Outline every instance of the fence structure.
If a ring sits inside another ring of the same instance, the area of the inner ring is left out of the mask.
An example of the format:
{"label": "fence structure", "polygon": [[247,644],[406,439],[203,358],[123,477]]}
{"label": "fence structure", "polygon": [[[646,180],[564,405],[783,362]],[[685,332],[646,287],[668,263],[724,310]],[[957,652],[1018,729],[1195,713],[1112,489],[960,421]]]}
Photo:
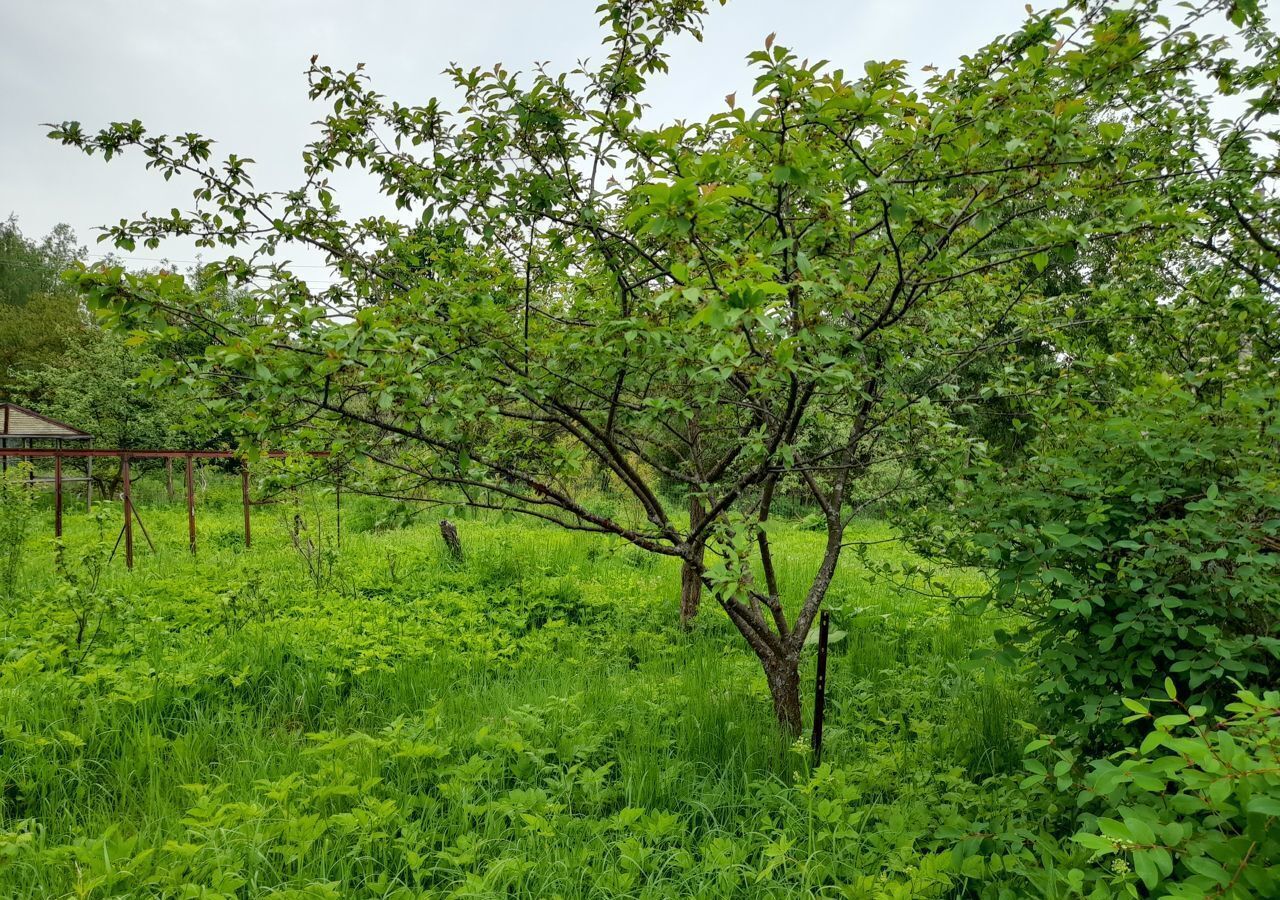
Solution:
{"label": "fence structure", "polygon": [[[249,464],[240,455],[230,451],[198,451],[163,449],[139,450],[131,449],[55,448],[15,447],[0,446],[0,458],[6,466],[9,458],[25,460],[52,459],[54,464],[53,477],[31,478],[33,484],[37,482],[52,483],[55,512],[55,536],[61,538],[65,482],[87,479],[65,479],[63,473],[63,461],[69,458],[86,460],[89,473],[93,458],[113,458],[119,460],[124,512],[124,525],[116,546],[123,539],[127,567],[132,570],[134,558],[134,525],[135,521],[153,550],[154,545],[133,504],[130,460],[149,459],[165,459],[171,497],[173,460],[183,460],[185,464],[185,492],[188,523],[188,539],[190,552],[194,554],[197,548],[194,477],[194,464],[196,459],[241,459],[241,478],[244,538],[246,548],[252,546],[250,509],[251,505]],[[282,451],[273,451],[265,455],[274,458],[283,458],[290,455]],[[327,452],[313,452],[306,455],[327,458]]]}

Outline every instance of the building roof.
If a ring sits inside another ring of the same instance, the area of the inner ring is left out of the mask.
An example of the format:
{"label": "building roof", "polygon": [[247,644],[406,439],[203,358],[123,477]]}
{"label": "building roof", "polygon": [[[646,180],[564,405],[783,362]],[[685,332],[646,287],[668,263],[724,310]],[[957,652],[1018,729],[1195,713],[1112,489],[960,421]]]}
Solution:
{"label": "building roof", "polygon": [[81,440],[91,439],[91,434],[13,403],[2,403],[0,407],[0,439]]}

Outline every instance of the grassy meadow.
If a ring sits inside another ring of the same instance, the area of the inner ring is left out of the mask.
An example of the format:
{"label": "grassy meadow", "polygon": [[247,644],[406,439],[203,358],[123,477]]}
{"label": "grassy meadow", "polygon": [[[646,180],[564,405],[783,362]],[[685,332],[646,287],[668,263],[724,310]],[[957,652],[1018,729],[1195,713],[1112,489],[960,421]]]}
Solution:
{"label": "grassy meadow", "polygon": [[[0,897],[947,897],[965,895],[974,873],[952,862],[959,825],[982,811],[984,778],[1018,768],[1024,720],[1035,716],[1015,673],[970,659],[990,642],[995,621],[957,612],[944,602],[874,579],[847,555],[829,599],[833,623],[824,765],[814,769],[805,743],[779,739],[762,672],[721,611],[708,599],[691,634],[677,627],[677,566],[601,537],[480,515],[457,518],[466,558],[450,560],[429,511],[415,519],[381,501],[344,497],[339,550],[331,496],[254,508],[254,548],[242,547],[238,482],[215,480],[199,499],[200,552],[186,551],[185,509],[148,478],[138,507],[157,550],[136,533],[137,568],[126,573],[121,552],[92,585],[92,548],[115,541],[121,505],[99,503],[97,519],[68,504],[63,571],[55,563],[51,509],[37,507],[19,581],[0,632]],[[794,603],[821,549],[822,536],[795,520],[775,538],[784,588]],[[318,554],[300,553],[290,532],[298,514]],[[889,529],[868,520],[849,539],[885,540]],[[871,547],[880,558],[906,558],[889,540]],[[806,668],[806,720],[811,715],[813,658]]]}

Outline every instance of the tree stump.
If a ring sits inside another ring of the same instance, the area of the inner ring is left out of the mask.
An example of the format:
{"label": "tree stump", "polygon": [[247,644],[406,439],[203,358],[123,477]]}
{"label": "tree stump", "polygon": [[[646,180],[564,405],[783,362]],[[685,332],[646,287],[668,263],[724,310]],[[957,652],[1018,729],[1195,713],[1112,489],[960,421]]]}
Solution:
{"label": "tree stump", "polygon": [[447,519],[442,519],[439,524],[441,535],[443,539],[450,556],[455,560],[461,560],[463,556],[463,552],[461,543],[456,526]]}

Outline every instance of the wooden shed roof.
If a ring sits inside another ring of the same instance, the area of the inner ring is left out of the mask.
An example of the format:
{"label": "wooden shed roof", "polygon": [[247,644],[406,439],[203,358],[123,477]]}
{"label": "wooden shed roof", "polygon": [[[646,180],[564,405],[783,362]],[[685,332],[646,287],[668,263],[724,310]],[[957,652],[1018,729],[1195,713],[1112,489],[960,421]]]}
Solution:
{"label": "wooden shed roof", "polygon": [[86,440],[92,438],[91,434],[13,403],[0,404],[0,439],[20,438],[25,439],[58,440]]}

